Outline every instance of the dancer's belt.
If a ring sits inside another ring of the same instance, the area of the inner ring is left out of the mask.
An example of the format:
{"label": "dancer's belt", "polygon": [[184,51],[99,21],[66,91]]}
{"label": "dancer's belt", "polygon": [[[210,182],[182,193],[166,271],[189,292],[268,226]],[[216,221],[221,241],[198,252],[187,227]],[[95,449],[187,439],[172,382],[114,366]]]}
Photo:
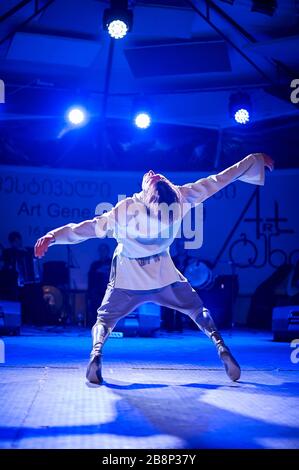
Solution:
{"label": "dancer's belt", "polygon": [[[159,262],[161,257],[166,254],[168,253],[165,250],[159,253],[144,257],[129,257],[125,256],[125,257],[129,259],[129,260],[133,260],[137,261],[139,265],[143,266],[146,264],[148,264],[153,261],[155,262]],[[121,256],[123,256],[125,255],[123,255],[120,253]]]}
{"label": "dancer's belt", "polygon": [[160,254],[157,254],[145,257],[139,258],[134,258],[138,263],[141,266],[145,266],[143,265],[149,264],[153,261],[155,262],[159,262],[161,257],[162,253],[158,253]]}

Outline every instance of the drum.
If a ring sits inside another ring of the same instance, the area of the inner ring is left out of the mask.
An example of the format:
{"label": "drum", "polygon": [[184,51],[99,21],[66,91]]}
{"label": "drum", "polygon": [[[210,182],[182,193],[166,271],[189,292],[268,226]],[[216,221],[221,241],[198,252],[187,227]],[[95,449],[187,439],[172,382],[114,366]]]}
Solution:
{"label": "drum", "polygon": [[193,259],[188,265],[184,272],[184,274],[187,278],[191,285],[196,288],[207,288],[213,282],[213,278],[211,269],[207,265],[207,264],[197,259]]}
{"label": "drum", "polygon": [[46,307],[46,313],[45,324],[50,325],[59,325],[65,323],[66,319],[66,314],[64,302],[64,297],[62,292],[57,287],[53,286],[46,285],[42,287],[43,291],[43,297]]}
{"label": "drum", "polygon": [[57,287],[51,286],[46,285],[44,286],[43,287],[43,296],[44,300],[51,308],[55,308],[58,311],[62,309],[63,305],[63,296],[61,292]]}

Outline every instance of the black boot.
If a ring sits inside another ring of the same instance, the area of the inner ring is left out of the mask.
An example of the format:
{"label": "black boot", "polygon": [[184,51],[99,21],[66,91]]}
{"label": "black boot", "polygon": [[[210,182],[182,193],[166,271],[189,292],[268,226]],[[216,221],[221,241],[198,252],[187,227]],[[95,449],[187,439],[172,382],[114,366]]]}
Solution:
{"label": "black boot", "polygon": [[219,332],[216,331],[211,334],[211,338],[216,347],[219,357],[223,363],[226,372],[228,376],[232,381],[238,381],[241,375],[241,370],[239,365],[229,349],[225,344]]}
{"label": "black boot", "polygon": [[199,327],[213,342],[217,349],[218,355],[222,362],[225,368],[225,370],[228,376],[232,381],[236,381],[240,378],[241,374],[241,370],[239,364],[235,359],[227,346],[226,346],[222,337],[218,331],[208,309],[204,308],[202,310],[194,319],[195,322]]}
{"label": "black boot", "polygon": [[92,332],[93,348],[91,352],[90,359],[87,369],[86,373],[86,377],[89,382],[100,385],[103,381],[101,370],[102,368],[102,350],[104,343],[110,334],[110,330],[105,326],[97,322],[92,328]]}
{"label": "black boot", "polygon": [[86,373],[86,377],[89,382],[100,385],[103,381],[102,375],[101,372],[102,363],[101,358],[102,358],[102,354],[92,354],[89,362]]}

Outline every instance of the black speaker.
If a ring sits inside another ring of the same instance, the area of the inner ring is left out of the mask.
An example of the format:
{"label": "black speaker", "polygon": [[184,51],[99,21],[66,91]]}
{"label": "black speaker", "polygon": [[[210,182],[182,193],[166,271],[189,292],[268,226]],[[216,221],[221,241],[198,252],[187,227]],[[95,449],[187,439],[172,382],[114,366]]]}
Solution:
{"label": "black speaker", "polygon": [[69,269],[67,263],[60,261],[51,261],[43,263],[43,284],[47,285],[58,286],[68,286],[69,282]]}
{"label": "black speaker", "polygon": [[276,341],[290,341],[294,339],[299,338],[299,305],[290,305],[288,306],[280,306],[273,308],[272,315],[272,325],[273,339]]}
{"label": "black speaker", "polygon": [[161,318],[161,307],[158,305],[150,302],[141,305],[133,312],[129,314],[118,322],[115,328],[115,332],[122,332],[126,336],[137,336],[145,337],[154,336],[155,332],[160,328]]}
{"label": "black speaker", "polygon": [[22,307],[22,323],[34,325],[39,326],[44,325],[46,320],[46,303],[44,302],[42,286],[36,283],[34,284],[28,284],[20,288],[19,297]]}
{"label": "black speaker", "polygon": [[17,301],[18,299],[18,275],[17,271],[8,269],[2,269],[4,270],[0,270],[0,298],[13,301]]}
{"label": "black speaker", "polygon": [[201,289],[197,291],[202,300],[205,307],[209,309],[217,327],[221,329],[230,328],[232,327],[233,320],[232,315],[233,303],[238,293],[238,275],[217,275],[213,285],[210,289]]}

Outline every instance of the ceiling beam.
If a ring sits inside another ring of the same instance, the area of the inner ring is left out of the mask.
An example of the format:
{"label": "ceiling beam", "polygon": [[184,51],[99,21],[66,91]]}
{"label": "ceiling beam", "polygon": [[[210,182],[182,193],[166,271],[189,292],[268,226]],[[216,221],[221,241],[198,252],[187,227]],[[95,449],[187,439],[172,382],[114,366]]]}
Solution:
{"label": "ceiling beam", "polygon": [[28,24],[41,13],[45,11],[50,5],[54,3],[55,0],[48,0],[48,2],[42,6],[40,8],[37,1],[35,3],[35,12],[31,15],[24,21],[19,24],[3,38],[0,41],[0,46],[7,41],[16,33],[19,28],[22,28]]}
{"label": "ceiling beam", "polygon": [[205,14],[194,4],[192,0],[185,0],[195,12],[218,34],[234,49],[264,78],[268,82],[273,84],[272,78],[267,74],[243,51],[241,47],[236,44],[219,28],[211,21],[209,12],[210,2],[206,2],[207,8],[207,14]]}
{"label": "ceiling beam", "polygon": [[[211,0],[205,0],[207,13],[205,14],[196,6],[192,0],[185,0],[201,18],[238,52],[240,56],[248,62],[268,83],[270,86],[280,88],[282,85],[282,78],[286,81],[295,78],[291,74],[289,69],[281,62],[273,59],[271,60],[267,59],[268,64],[271,65],[275,76],[274,77],[268,73],[267,73],[248,56],[244,50],[240,47],[218,27],[210,20],[210,8],[214,9],[219,13],[223,14],[223,18],[237,29],[239,33],[240,33],[253,43],[257,42],[255,38],[237,24]],[[285,95],[280,93],[280,90],[277,90],[275,95],[284,101],[287,101],[290,106],[296,107],[298,113],[298,106],[290,101],[289,97],[285,98]],[[283,70],[283,76],[279,73]]]}
{"label": "ceiling beam", "polygon": [[0,23],[4,22],[4,21],[12,16],[28,4],[32,2],[32,0],[23,0],[17,4],[5,13],[4,14],[0,16]]}
{"label": "ceiling beam", "polygon": [[[205,0],[207,4],[212,9],[225,21],[230,25],[242,36],[249,42],[252,44],[256,44],[258,43],[257,39],[240,25],[229,15],[211,0]],[[289,80],[292,80],[294,76],[294,72],[287,67],[283,62],[275,60],[275,59],[267,57],[266,59],[268,63],[273,67],[273,73],[279,76],[280,72],[283,72]]]}

